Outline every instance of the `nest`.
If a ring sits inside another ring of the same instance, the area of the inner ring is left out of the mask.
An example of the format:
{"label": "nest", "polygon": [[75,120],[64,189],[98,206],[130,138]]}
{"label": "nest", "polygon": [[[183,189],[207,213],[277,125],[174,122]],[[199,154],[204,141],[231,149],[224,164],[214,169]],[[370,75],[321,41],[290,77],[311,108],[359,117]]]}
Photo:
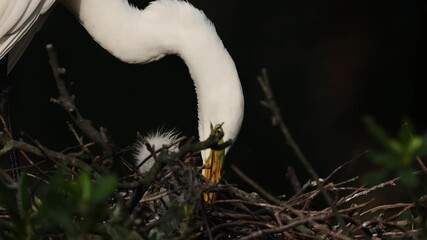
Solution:
{"label": "nest", "polygon": [[[198,142],[193,140],[181,139],[174,144],[180,144],[179,152],[168,152],[169,145],[158,150],[148,147],[156,161],[148,173],[141,174],[133,164],[129,150],[115,147],[104,128],[97,129],[81,115],[66,87],[61,75],[64,71],[58,66],[57,58],[52,46],[48,46],[51,63],[60,93],[60,97],[51,101],[65,108],[73,123],[69,127],[81,146],[66,153],[54,151],[37,142],[28,143],[21,140],[14,140],[7,131],[0,132],[0,155],[4,155],[13,150],[19,151],[28,163],[26,167],[24,177],[17,183],[4,171],[0,172],[1,179],[0,190],[0,238],[9,239],[38,238],[61,239],[243,239],[387,239],[395,238],[406,239],[419,239],[425,236],[426,226],[425,213],[418,211],[426,202],[427,196],[420,197],[415,202],[382,204],[375,201],[374,193],[380,189],[396,195],[396,187],[400,179],[396,178],[371,187],[357,186],[357,177],[334,183],[331,177],[349,163],[345,163],[323,179],[319,178],[294,142],[282,120],[273,98],[265,72],[259,80],[266,94],[266,100],[262,103],[272,111],[274,122],[282,131],[299,158],[313,177],[303,185],[293,171],[289,171],[289,178],[296,192],[290,197],[274,196],[263,189],[235,166],[230,167],[256,191],[248,192],[223,179],[217,184],[212,184],[201,175],[202,166],[197,165],[200,150],[211,148],[226,148],[230,143],[218,144],[221,134],[212,134],[206,141]],[[47,171],[39,168],[37,161],[52,161],[54,168]],[[203,200],[203,193],[217,193],[217,200],[209,203]],[[427,171],[421,161],[421,171],[413,174],[426,175]],[[90,142],[84,142],[81,135],[85,136]],[[44,184],[44,191],[37,191]],[[54,217],[60,213],[61,218]]]}

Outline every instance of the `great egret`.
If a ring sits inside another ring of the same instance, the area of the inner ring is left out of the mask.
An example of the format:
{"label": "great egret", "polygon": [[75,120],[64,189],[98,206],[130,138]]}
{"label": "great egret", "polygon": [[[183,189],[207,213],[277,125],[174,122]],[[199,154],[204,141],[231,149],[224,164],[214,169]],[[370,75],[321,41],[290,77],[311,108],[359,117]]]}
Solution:
{"label": "great egret", "polygon": [[[212,130],[224,132],[224,141],[235,140],[240,130],[243,117],[244,101],[241,85],[235,65],[229,53],[225,48],[212,23],[202,12],[186,1],[172,0],[159,0],[151,2],[145,9],[140,10],[132,6],[125,0],[60,0],[78,19],[94,40],[113,55],[124,62],[131,63],[145,63],[158,60],[168,54],[178,54],[187,65],[195,86],[198,104],[198,127],[199,139],[203,140],[207,138]],[[214,182],[219,181],[223,159],[229,148],[222,152],[207,150],[201,152],[203,163],[208,167],[203,172],[204,176]],[[26,31],[30,25],[29,21],[35,19],[48,7],[52,5],[53,0],[19,0],[38,6],[29,16],[26,11],[12,11],[23,15],[13,18],[19,23],[24,22],[27,24],[12,24],[18,30]],[[0,8],[0,19],[6,18],[10,19],[9,7],[5,10]],[[6,41],[4,41],[4,30],[0,30],[2,42],[2,49],[9,50],[3,47],[4,42],[8,42],[11,35],[6,35]],[[3,0],[0,7],[13,5],[16,0]],[[169,135],[160,135],[156,137],[162,138]],[[213,198],[212,194],[205,198]],[[2,50],[2,57],[6,51]],[[20,4],[15,3],[15,8]]]}

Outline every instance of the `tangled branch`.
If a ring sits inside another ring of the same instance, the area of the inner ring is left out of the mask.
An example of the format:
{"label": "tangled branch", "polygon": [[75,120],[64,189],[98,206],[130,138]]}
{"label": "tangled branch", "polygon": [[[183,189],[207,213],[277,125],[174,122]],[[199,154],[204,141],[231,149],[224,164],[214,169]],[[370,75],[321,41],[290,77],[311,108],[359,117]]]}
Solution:
{"label": "tangled branch", "polygon": [[[29,165],[25,167],[25,174],[18,184],[13,181],[7,172],[0,169],[0,200],[0,238],[13,239],[12,233],[23,239],[53,237],[60,239],[94,236],[111,239],[318,239],[345,239],[399,238],[416,239],[423,237],[423,218],[411,213],[419,203],[426,201],[427,196],[422,196],[415,202],[403,202],[380,204],[373,197],[378,190],[386,190],[393,194],[401,179],[395,178],[368,188],[357,184],[357,176],[338,182],[332,181],[334,175],[358,159],[362,155],[338,167],[322,181],[318,176],[292,138],[280,115],[280,111],[276,105],[265,72],[259,80],[267,99],[262,103],[272,111],[274,122],[278,125],[291,147],[312,176],[305,184],[301,183],[295,172],[289,169],[288,175],[296,192],[290,197],[275,196],[264,189],[236,166],[230,168],[256,191],[248,192],[222,179],[217,185],[207,181],[201,173],[202,167],[196,164],[200,151],[207,148],[224,149],[231,143],[217,144],[222,134],[213,133],[204,141],[199,142],[193,141],[181,142],[178,152],[170,152],[167,147],[151,152],[156,162],[147,173],[140,173],[127,152],[114,145],[104,128],[97,129],[90,121],[84,118],[75,104],[75,96],[70,94],[62,77],[65,72],[59,65],[53,47],[49,44],[48,49],[51,63],[60,97],[51,101],[58,104],[69,114],[71,134],[77,139],[78,145],[63,152],[54,151],[36,141],[30,142],[15,139],[4,132],[0,132],[0,156],[14,149],[19,150],[29,158]],[[39,218],[55,216],[62,211],[69,215],[68,225],[50,219],[49,226]],[[111,179],[111,166],[113,162],[128,171],[124,174]],[[202,196],[203,192],[216,192],[218,200],[211,203],[204,202]],[[52,190],[45,197],[37,195],[40,184]],[[42,170],[38,165],[49,161],[54,163],[53,169]],[[66,169],[60,177],[50,177],[58,169]],[[421,171],[413,174],[425,174],[425,164],[419,159]],[[316,201],[327,199],[328,206],[319,207]],[[35,180],[33,185],[25,185],[25,176]],[[83,136],[89,138],[90,143],[85,142]],[[54,208],[56,201],[60,207]],[[91,192],[99,193],[92,197]],[[50,208],[54,213],[47,214]]]}

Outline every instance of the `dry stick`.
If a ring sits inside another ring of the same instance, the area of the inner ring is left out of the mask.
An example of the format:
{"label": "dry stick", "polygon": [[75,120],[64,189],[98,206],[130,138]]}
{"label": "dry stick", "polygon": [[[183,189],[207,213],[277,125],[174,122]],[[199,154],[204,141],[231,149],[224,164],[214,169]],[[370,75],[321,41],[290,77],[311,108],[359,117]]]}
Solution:
{"label": "dry stick", "polygon": [[83,117],[78,110],[75,105],[75,96],[69,93],[64,80],[61,76],[65,73],[65,69],[60,67],[58,62],[58,58],[56,53],[53,48],[53,44],[47,44],[46,47],[49,57],[49,62],[52,69],[60,96],[56,99],[51,99],[51,101],[58,104],[64,108],[70,117],[73,121],[82,131],[86,135],[94,142],[98,144],[101,148],[104,158],[105,156],[103,167],[106,167],[108,170],[112,165],[113,149],[112,144],[106,136],[105,133],[105,129],[101,127],[100,131],[96,130],[93,126],[91,122]]}
{"label": "dry stick", "polygon": [[222,144],[218,144],[219,140],[223,137],[223,133],[218,133],[214,132],[216,133],[211,133],[209,137],[205,141],[185,144],[178,152],[169,153],[165,150],[161,151],[155,160],[154,164],[147,173],[145,178],[136,180],[132,182],[126,183],[119,183],[118,188],[121,189],[138,189],[129,203],[129,210],[133,211],[142,196],[155,181],[158,174],[167,164],[169,162],[175,159],[181,159],[189,153],[198,152],[205,149],[211,148],[220,149],[224,149],[232,144],[231,140],[228,141]]}
{"label": "dry stick", "polygon": [[302,189],[301,184],[295,172],[294,168],[293,168],[289,166],[287,169],[286,174],[286,176],[291,183],[291,187],[292,186],[295,193],[299,193]]}
{"label": "dry stick", "polygon": [[78,143],[80,148],[84,151],[88,153],[90,152],[88,146],[88,144],[85,144],[83,140],[83,137],[79,136],[76,130],[71,123],[67,121],[66,123],[68,127],[68,128],[72,133]]}
{"label": "dry stick", "polygon": [[359,155],[352,159],[342,164],[330,173],[329,176],[327,176],[324,180],[325,183],[337,172],[345,166],[346,166],[351,163],[359,159],[363,156],[369,152],[367,150],[363,152],[359,154]]}
{"label": "dry stick", "polygon": [[[273,226],[268,224],[268,223],[253,221],[246,220],[244,221],[235,221],[222,223],[217,225],[212,228],[212,232],[218,231],[220,229],[225,227],[236,226],[243,226],[247,227],[249,225],[258,225],[264,227],[269,227],[269,229],[274,229]],[[242,239],[244,238],[240,238],[238,239]]]}
{"label": "dry stick", "polygon": [[4,171],[0,168],[0,180],[7,188],[16,190],[17,188],[17,184],[12,177],[11,177]]}
{"label": "dry stick", "polygon": [[345,222],[339,213],[336,206],[333,202],[332,198],[325,189],[321,180],[320,182],[318,175],[305,156],[293,138],[287,126],[284,122],[281,116],[279,107],[277,107],[271,87],[268,78],[266,69],[262,69],[262,74],[258,77],[258,81],[265,95],[265,100],[261,101],[261,104],[270,110],[273,116],[273,126],[278,126],[285,138],[288,144],[292,149],[300,161],[304,166],[308,172],[315,181],[324,198],[332,210],[341,227],[346,235],[349,235],[350,233],[346,226]]}
{"label": "dry stick", "polygon": [[[262,199],[257,193],[253,194],[254,193],[249,193],[231,185],[227,185],[226,188],[226,190],[236,198],[244,200],[249,202],[260,203],[267,203],[266,200]],[[217,200],[213,203],[217,203],[221,201],[223,200]]]}
{"label": "dry stick", "polygon": [[131,189],[139,187],[143,187],[145,192],[148,188],[154,181],[157,175],[164,166],[170,161],[174,159],[179,159],[183,158],[186,154],[200,151],[208,148],[223,149],[231,145],[231,141],[228,141],[222,144],[218,144],[218,142],[223,136],[223,134],[218,134],[214,133],[216,134],[212,134],[204,141],[192,143],[187,143],[177,152],[172,153],[162,152],[158,155],[154,164],[147,173],[145,178],[135,181],[127,183],[119,183],[119,189]]}
{"label": "dry stick", "polygon": [[411,208],[416,204],[412,203],[395,203],[393,204],[388,204],[375,207],[369,209],[361,213],[360,216],[364,216],[362,215],[373,213],[379,211],[392,209],[401,208]]}
{"label": "dry stick", "polygon": [[[348,202],[360,196],[362,196],[366,195],[371,192],[385,187],[388,186],[395,186],[397,181],[400,180],[400,177],[397,177],[379,184],[374,186],[370,188],[359,192],[355,192],[354,194],[350,195],[343,199],[339,199],[341,200],[339,202],[343,201],[344,202]],[[415,175],[420,173],[420,171],[417,171],[413,173]]]}
{"label": "dry stick", "polygon": [[400,210],[400,211],[393,215],[385,219],[385,221],[392,221],[401,216],[401,215],[415,206],[415,204],[412,204],[408,205]]}
{"label": "dry stick", "polygon": [[[46,175],[43,170],[42,170],[35,164],[34,163],[31,159],[24,151],[20,150],[19,151],[19,152],[29,164],[34,165],[34,166],[38,172],[46,177]],[[4,127],[3,129],[6,134],[7,134],[9,138],[13,139],[13,135],[12,134],[9,130],[7,126],[7,124],[2,115],[0,115],[0,120],[2,123]],[[17,167],[14,169],[9,169],[12,170],[17,170],[21,169]]]}
{"label": "dry stick", "polygon": [[238,167],[233,164],[230,167],[237,175],[250,185],[258,192],[266,198],[266,199],[275,204],[280,204],[280,203],[279,199],[278,199],[269,193],[257,183],[240,170]]}
{"label": "dry stick", "polygon": [[419,163],[420,166],[422,170],[426,175],[427,173],[427,168],[425,164],[423,162],[421,158],[417,156],[416,158],[418,163]]}
{"label": "dry stick", "polygon": [[[318,223],[314,220],[310,220],[308,223],[312,224],[313,228],[317,229],[325,234],[332,236],[335,239],[351,240],[350,238],[344,235],[337,233],[335,233],[323,225]],[[290,205],[284,204],[281,205],[286,208],[286,210],[296,215],[301,219],[303,219],[307,216],[313,216],[314,211],[307,212],[305,211],[298,210],[294,208]],[[288,222],[290,222],[294,219],[288,217]],[[328,215],[330,213],[323,211],[324,215]],[[319,213],[322,214],[322,212]]]}
{"label": "dry stick", "polygon": [[250,205],[262,208],[266,208],[274,210],[286,210],[284,207],[270,204],[269,203],[261,202],[257,202],[250,200],[231,199],[227,200],[217,200],[213,203],[215,204],[226,203],[239,203],[243,204]]}
{"label": "dry stick", "polygon": [[266,235],[278,233],[283,232],[285,231],[307,223],[313,221],[323,221],[328,219],[332,217],[334,217],[333,213],[332,215],[324,215],[312,217],[310,217],[296,221],[295,221],[283,226],[269,229],[261,230],[252,233],[244,237],[238,239],[243,240],[248,240],[257,239],[262,237]]}
{"label": "dry stick", "polygon": [[46,148],[42,146],[37,146],[39,147],[34,146],[22,141],[17,141],[9,138],[2,132],[0,132],[0,145],[3,145],[3,147],[0,151],[0,156],[5,152],[9,151],[11,149],[18,149],[32,154],[39,157],[47,157],[52,159],[57,160],[64,164],[73,166],[78,167],[82,169],[90,171],[92,169],[89,165],[77,158],[57,152]]}

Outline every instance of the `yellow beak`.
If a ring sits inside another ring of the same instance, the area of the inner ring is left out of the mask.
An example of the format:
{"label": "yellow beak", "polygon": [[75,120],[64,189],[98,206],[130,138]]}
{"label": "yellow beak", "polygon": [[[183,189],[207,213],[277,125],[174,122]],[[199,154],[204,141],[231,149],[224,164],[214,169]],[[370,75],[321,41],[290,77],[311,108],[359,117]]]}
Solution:
{"label": "yellow beak", "polygon": [[[203,173],[204,177],[214,183],[218,183],[221,177],[221,173],[223,165],[225,154],[225,150],[212,150],[211,148],[209,157],[206,161],[205,165],[206,165],[204,170]],[[209,202],[210,203],[216,200],[216,194],[211,192],[208,192],[203,194],[203,198],[205,202]]]}
{"label": "yellow beak", "polygon": [[[209,156],[205,163],[205,169],[203,170],[203,174],[205,178],[209,180],[213,183],[218,183],[221,177],[221,173],[225,156],[225,151],[224,149],[220,150],[216,150],[212,149],[211,148]],[[212,192],[206,192],[208,193],[203,193],[203,198],[205,202],[209,202],[210,203],[216,200],[216,194]],[[220,133],[222,133],[222,124],[219,124],[214,127],[211,124],[211,134]],[[224,143],[223,139],[220,139],[219,144],[220,144]]]}

